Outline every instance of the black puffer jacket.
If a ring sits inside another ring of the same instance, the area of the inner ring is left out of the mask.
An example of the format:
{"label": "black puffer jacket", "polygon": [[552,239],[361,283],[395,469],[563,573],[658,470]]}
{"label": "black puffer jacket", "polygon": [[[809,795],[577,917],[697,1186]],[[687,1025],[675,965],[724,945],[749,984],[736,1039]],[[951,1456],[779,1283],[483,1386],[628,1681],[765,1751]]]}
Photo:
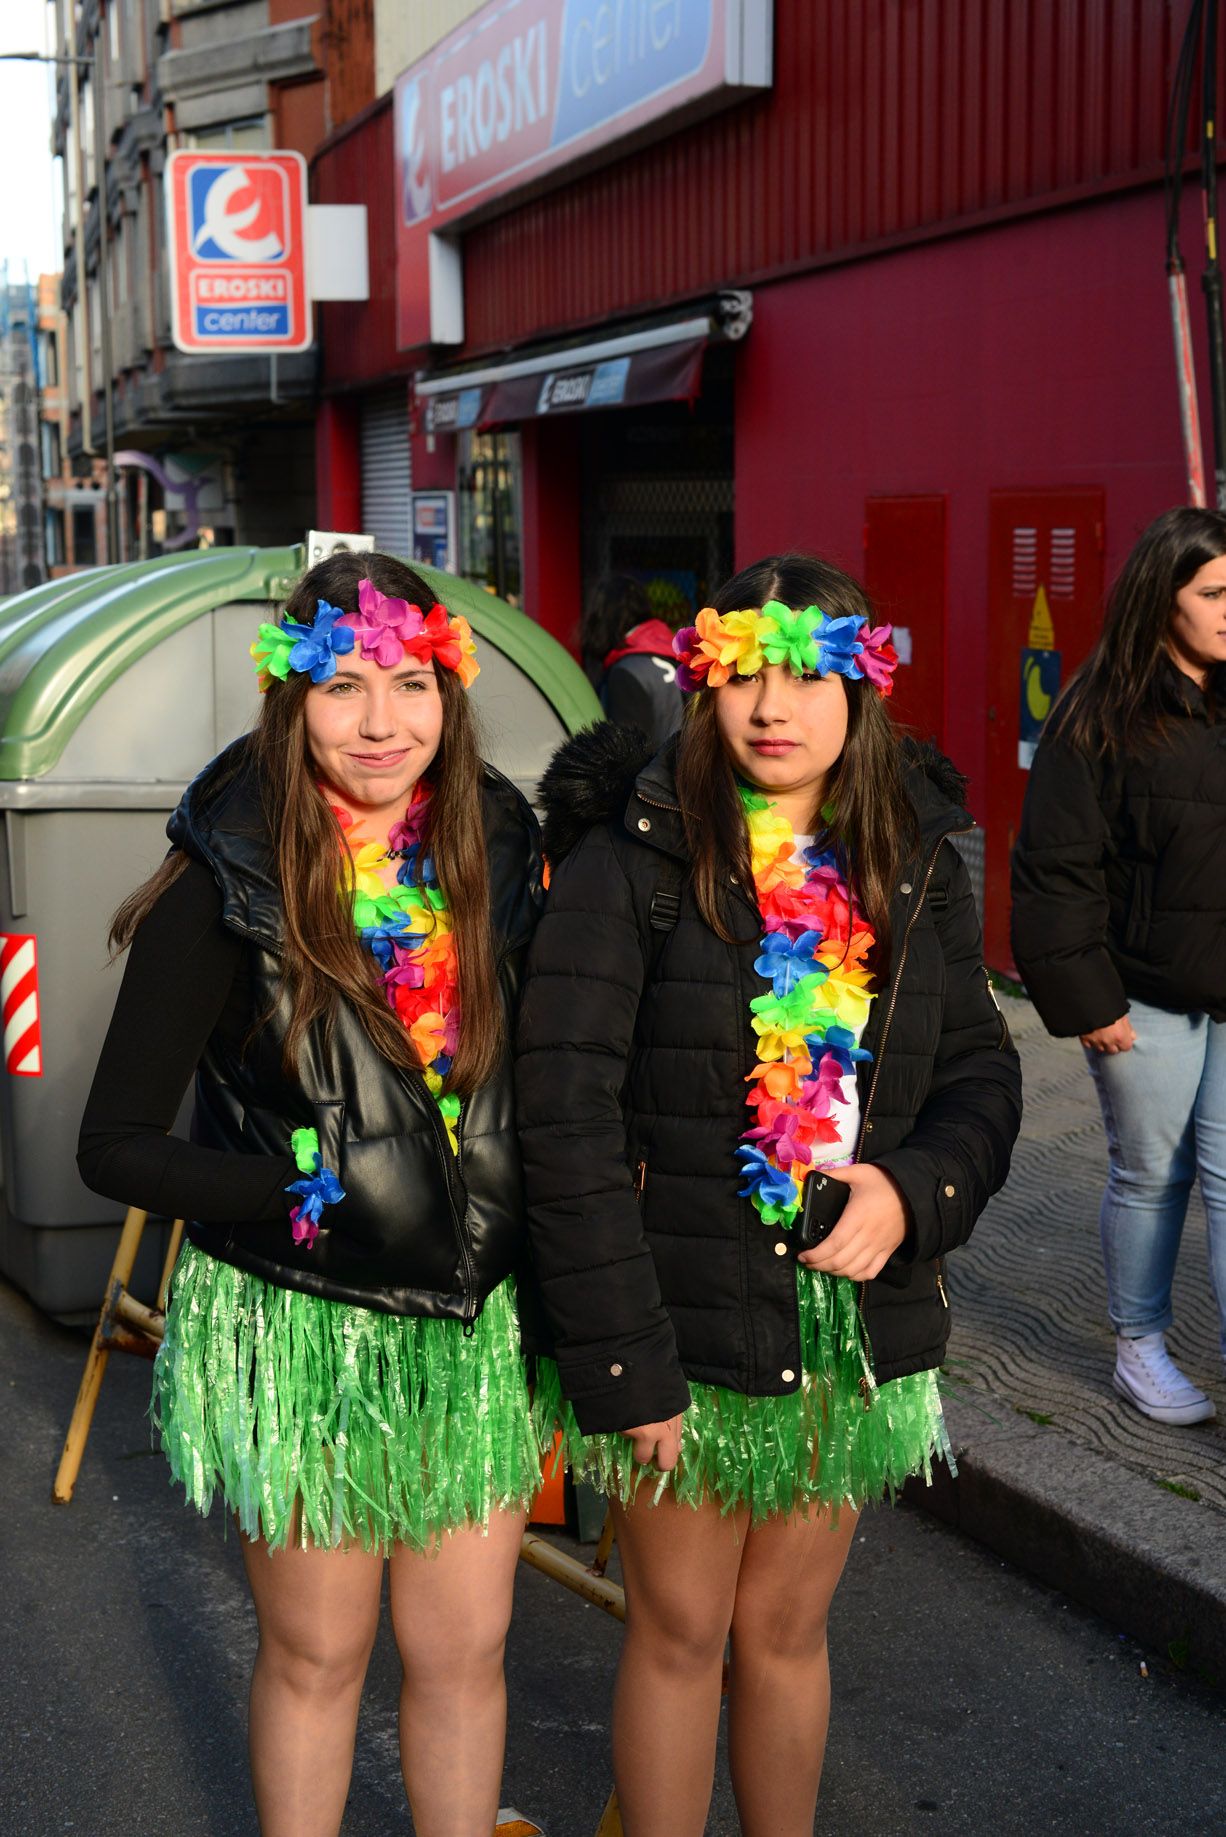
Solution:
{"label": "black puffer jacket", "polygon": [[[473,1317],[524,1252],[524,1217],[509,1048],[500,1073],[466,1102],[459,1128],[459,1162],[449,1149],[441,1116],[421,1077],[393,1066],[376,1050],[350,1007],[340,1002],[330,1040],[321,1022],[308,1031],[294,1080],[280,1066],[290,1001],[280,982],[283,917],[271,846],[244,740],[222,754],[188,789],[167,830],[173,843],[211,869],[222,890],[224,924],[248,941],[252,1013],[242,1028],[214,1031],[198,1070],[193,1138],[214,1149],[283,1156],[295,1127],[315,1127],[324,1163],[336,1172],[347,1197],[324,1215],[324,1227],[313,1247],[295,1246],[287,1229],[272,1234],[266,1221],[232,1225],[190,1221],[186,1232],[200,1249],[283,1286],[396,1314]],[[522,959],[539,910],[540,860],[537,821],[510,782],[486,767],[484,809],[499,982],[509,1030],[512,1023]]]}
{"label": "black puffer jacket", "polygon": [[[1161,679],[1170,717],[1167,739],[1139,755],[1097,762],[1054,734],[1041,738],[1030,775],[1012,867],[1012,936],[1015,961],[1046,1027],[1054,1035],[1078,1035],[1112,1023],[1126,1012],[1129,997],[1178,1012],[1206,1012],[1216,1021],[1226,1020],[1226,723],[1211,720],[1205,698],[1191,680],[1167,663]],[[1216,704],[1226,706],[1226,670],[1218,670]]]}
{"label": "black puffer jacket", "polygon": [[[745,1079],[754,1062],[749,1003],[764,987],[754,968],[763,924],[753,901],[738,894],[732,910],[739,942],[726,945],[700,919],[684,869],[688,859],[672,771],[675,743],[648,762],[632,737],[605,727],[566,744],[542,786],[553,884],[531,954],[519,1025],[518,1096],[533,1253],[564,1387],[585,1433],[667,1418],[688,1403],[687,1378],[761,1395],[794,1390],[800,1366],[792,1234],[766,1227],[744,1197],[734,1151],[747,1123]],[[987,1199],[1003,1182],[1020,1119],[1020,1067],[982,966],[980,934],[965,865],[945,837],[972,824],[955,802],[963,781],[932,753],[907,775],[923,842],[894,899],[895,971],[874,1004],[864,1043],[875,1056],[861,1071],[862,1157],[888,1169],[905,1196],[911,1219],[907,1242],[864,1295],[864,1318],[877,1378],[882,1381],[938,1365],[949,1333],[939,1258],[966,1239]],[[671,930],[652,928],[652,900],[670,874],[681,901]]]}

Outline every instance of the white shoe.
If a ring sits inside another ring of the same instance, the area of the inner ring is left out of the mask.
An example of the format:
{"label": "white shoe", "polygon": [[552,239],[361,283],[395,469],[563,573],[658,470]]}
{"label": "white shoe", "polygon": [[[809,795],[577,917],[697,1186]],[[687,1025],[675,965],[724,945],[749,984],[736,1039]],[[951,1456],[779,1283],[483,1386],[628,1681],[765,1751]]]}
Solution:
{"label": "white shoe", "polygon": [[1213,1419],[1217,1413],[1213,1401],[1181,1373],[1167,1350],[1163,1333],[1157,1332],[1137,1338],[1117,1337],[1117,1359],[1113,1380],[1115,1390],[1141,1412],[1159,1422],[1176,1425],[1187,1425]]}

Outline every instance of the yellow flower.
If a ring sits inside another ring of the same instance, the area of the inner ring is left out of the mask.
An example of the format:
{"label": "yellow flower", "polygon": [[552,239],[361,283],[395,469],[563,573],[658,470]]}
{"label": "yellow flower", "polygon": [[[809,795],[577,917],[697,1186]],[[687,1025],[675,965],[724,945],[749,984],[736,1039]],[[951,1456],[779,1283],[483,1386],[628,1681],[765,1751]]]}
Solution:
{"label": "yellow flower", "polygon": [[378,898],[388,890],[378,866],[386,854],[386,848],[373,841],[368,841],[352,853],[352,862],[357,892],[370,898]]}

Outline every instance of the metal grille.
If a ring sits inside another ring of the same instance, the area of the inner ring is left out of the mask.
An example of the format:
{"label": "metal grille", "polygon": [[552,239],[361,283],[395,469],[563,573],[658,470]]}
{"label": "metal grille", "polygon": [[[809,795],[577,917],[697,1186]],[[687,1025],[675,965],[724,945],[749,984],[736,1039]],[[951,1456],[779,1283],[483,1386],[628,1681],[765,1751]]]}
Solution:
{"label": "metal grille", "polygon": [[362,529],[373,536],[377,549],[409,559],[412,554],[410,486],[411,480],[408,405],[404,387],[365,398],[361,407]]}
{"label": "metal grille", "polygon": [[1052,528],[1050,540],[1050,564],[1048,582],[1050,597],[1072,600],[1075,593],[1076,530],[1071,527]]}
{"label": "metal grille", "polygon": [[1038,552],[1038,531],[1032,527],[1014,527],[1012,542],[1012,590],[1014,597],[1031,599],[1037,590],[1038,580],[1037,556]]}
{"label": "metal grille", "polygon": [[685,623],[733,571],[733,469],[731,359],[708,352],[702,395],[691,409],[668,403],[630,415],[586,416],[583,451],[583,563],[585,596],[602,574],[630,573],[644,583],[655,614],[675,625]]}

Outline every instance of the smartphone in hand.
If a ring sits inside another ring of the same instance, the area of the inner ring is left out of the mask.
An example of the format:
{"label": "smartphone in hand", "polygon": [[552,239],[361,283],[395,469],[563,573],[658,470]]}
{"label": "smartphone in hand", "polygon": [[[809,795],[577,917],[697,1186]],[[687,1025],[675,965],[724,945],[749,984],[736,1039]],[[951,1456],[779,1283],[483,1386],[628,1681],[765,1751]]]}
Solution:
{"label": "smartphone in hand", "polygon": [[827,1239],[833,1231],[851,1196],[851,1186],[827,1173],[814,1170],[804,1182],[802,1207],[798,1221],[798,1243],[801,1250],[812,1249]]}

